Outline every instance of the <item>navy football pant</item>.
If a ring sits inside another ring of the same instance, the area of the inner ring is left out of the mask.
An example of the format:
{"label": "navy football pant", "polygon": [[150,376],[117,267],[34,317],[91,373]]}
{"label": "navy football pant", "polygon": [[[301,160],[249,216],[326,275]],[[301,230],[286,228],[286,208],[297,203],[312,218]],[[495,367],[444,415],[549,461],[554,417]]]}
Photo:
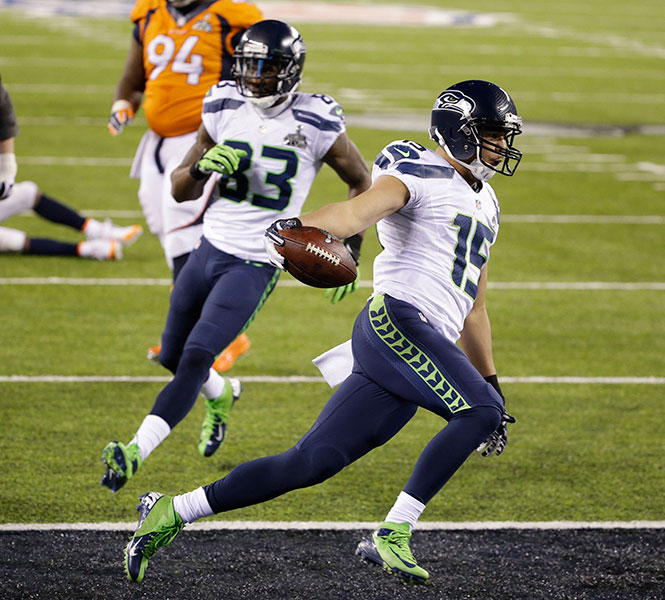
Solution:
{"label": "navy football pant", "polygon": [[160,362],[175,375],[157,397],[151,413],[162,417],[172,428],[184,418],[194,405],[216,356],[242,332],[247,328],[277,282],[279,270],[268,264],[245,261],[217,249],[202,237],[200,244],[189,256],[178,276],[171,293],[169,310],[161,342]]}
{"label": "navy football pant", "polygon": [[215,514],[268,500],[292,490],[322,482],[370,451],[391,439],[413,417],[419,405],[441,416],[449,422],[429,443],[421,454],[404,490],[425,504],[436,494],[468,457],[499,425],[503,406],[501,398],[470,363],[462,351],[430,326],[413,305],[385,296],[377,296],[371,300],[355,321],[352,342],[355,362],[353,372],[339,387],[325,406],[313,426],[295,446],[283,453],[254,460],[237,466],[226,477],[204,487],[206,496]]}

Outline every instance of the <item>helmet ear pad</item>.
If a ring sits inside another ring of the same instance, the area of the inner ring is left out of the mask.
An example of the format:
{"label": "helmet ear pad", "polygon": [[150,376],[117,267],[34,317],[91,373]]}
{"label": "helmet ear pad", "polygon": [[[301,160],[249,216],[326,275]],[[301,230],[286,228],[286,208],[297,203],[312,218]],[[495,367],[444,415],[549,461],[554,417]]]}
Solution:
{"label": "helmet ear pad", "polygon": [[441,124],[434,124],[431,130],[431,136],[441,147],[445,145],[453,156],[458,160],[466,162],[475,158],[477,151],[477,147],[468,140],[473,139],[477,140],[477,136],[468,123],[468,119],[465,116],[459,115],[452,111],[446,111],[445,120],[440,119]]}
{"label": "helmet ear pad", "polygon": [[466,118],[459,118],[457,123],[451,129],[449,140],[447,146],[454,157],[465,162],[471,160],[477,156],[477,146],[469,142],[470,139],[475,139],[477,144],[477,136],[475,132],[468,124]]}

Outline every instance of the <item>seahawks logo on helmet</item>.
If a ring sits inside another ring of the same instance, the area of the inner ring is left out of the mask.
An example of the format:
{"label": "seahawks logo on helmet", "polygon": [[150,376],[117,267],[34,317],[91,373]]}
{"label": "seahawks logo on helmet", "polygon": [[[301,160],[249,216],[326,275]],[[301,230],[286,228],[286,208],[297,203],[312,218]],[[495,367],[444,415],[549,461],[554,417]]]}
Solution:
{"label": "seahawks logo on helmet", "polygon": [[445,90],[436,100],[433,109],[436,110],[448,110],[459,113],[460,115],[469,118],[476,105],[473,99],[459,91],[455,90]]}

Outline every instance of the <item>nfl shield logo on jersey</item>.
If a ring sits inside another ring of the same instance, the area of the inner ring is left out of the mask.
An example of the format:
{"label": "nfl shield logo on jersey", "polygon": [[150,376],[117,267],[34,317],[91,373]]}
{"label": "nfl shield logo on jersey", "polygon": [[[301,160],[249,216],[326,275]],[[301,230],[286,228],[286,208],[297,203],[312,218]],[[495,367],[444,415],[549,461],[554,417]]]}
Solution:
{"label": "nfl shield logo on jersey", "polygon": [[213,32],[213,27],[209,20],[211,15],[206,14],[203,19],[199,21],[192,26],[192,30],[196,30],[211,33]]}
{"label": "nfl shield logo on jersey", "polygon": [[288,146],[304,149],[307,147],[307,141],[306,137],[302,133],[303,126],[299,124],[296,128],[296,132],[292,133],[286,135],[284,139],[284,143]]}

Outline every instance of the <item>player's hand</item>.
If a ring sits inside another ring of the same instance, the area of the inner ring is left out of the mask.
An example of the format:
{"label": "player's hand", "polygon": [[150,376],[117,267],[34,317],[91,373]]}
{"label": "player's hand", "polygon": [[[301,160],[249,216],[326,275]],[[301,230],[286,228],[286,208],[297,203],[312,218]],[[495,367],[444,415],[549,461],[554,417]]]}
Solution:
{"label": "player's hand", "polygon": [[0,154],[0,200],[7,198],[11,192],[14,184],[17,171],[17,165],[15,155],[13,152],[4,152]]}
{"label": "player's hand", "polygon": [[126,100],[118,100],[113,103],[111,110],[111,115],[107,125],[109,132],[112,136],[118,136],[123,130],[134,118],[135,114],[132,106],[130,102]]}
{"label": "player's hand", "polygon": [[352,282],[346,285],[335,288],[330,288],[325,291],[324,296],[329,299],[332,304],[334,304],[340,301],[350,294],[354,292],[357,288],[357,281],[360,275],[359,269],[357,267],[357,278]]}
{"label": "player's hand", "polygon": [[504,408],[499,427],[475,450],[482,453],[482,457],[487,457],[493,454],[497,456],[501,455],[508,443],[507,428],[507,424],[516,422],[516,418],[507,413]]}
{"label": "player's hand", "polygon": [[281,246],[285,243],[279,232],[285,229],[293,228],[302,226],[301,220],[297,218],[281,219],[274,222],[267,228],[263,239],[265,248],[267,252],[270,263],[279,268],[285,271],[284,263],[284,259],[276,249],[276,246]]}
{"label": "player's hand", "polygon": [[208,175],[213,172],[229,175],[235,172],[238,168],[241,158],[247,155],[246,151],[223,144],[219,144],[207,150],[197,162],[194,167],[197,171],[204,175]]}
{"label": "player's hand", "polygon": [[[358,274],[356,280],[344,286],[327,289],[324,294],[325,298],[329,298],[332,305],[340,301],[357,289],[357,281],[359,277],[359,270],[357,269]],[[344,240],[344,245],[347,250],[353,259],[357,268],[359,263],[361,246],[363,238],[360,234],[356,234]]]}

